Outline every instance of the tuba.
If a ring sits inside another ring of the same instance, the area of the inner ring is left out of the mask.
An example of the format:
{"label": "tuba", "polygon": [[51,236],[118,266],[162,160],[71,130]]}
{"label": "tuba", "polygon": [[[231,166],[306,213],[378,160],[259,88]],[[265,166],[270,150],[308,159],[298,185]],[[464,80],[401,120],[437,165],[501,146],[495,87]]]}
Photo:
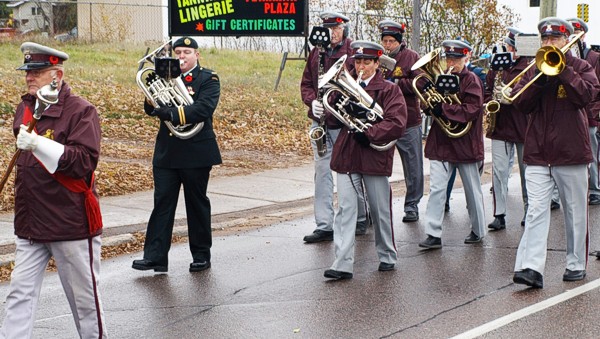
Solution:
{"label": "tuba", "polygon": [[[160,76],[156,73],[155,67],[149,67],[144,68],[144,63],[149,62],[156,66],[158,60],[174,61],[177,59],[165,58],[165,51],[171,41],[171,39],[152,52],[148,54],[138,61],[140,65],[136,77],[136,81],[138,85],[142,90],[148,102],[155,107],[180,107],[190,105],[194,102],[183,82],[179,76],[181,71],[174,70],[169,67],[167,74]],[[199,133],[205,123],[201,122],[196,124],[187,124],[175,126],[169,121],[163,121],[172,134],[181,139],[188,139]]]}
{"label": "tuba", "polygon": [[[323,104],[326,110],[332,113],[336,118],[350,129],[359,132],[364,132],[375,123],[383,120],[383,110],[375,101],[359,84],[350,74],[344,65],[347,55],[344,55],[332,66],[319,82],[318,87],[326,90],[323,96]],[[344,107],[350,102],[352,102],[367,110],[366,120],[364,121],[347,113]],[[386,144],[382,145],[369,144],[372,148],[378,151],[386,151],[393,147],[396,141],[394,140]],[[332,107],[329,103],[329,97],[337,91],[340,95],[340,100]]]}
{"label": "tuba", "polygon": [[[412,85],[421,102],[431,109],[438,103],[461,104],[460,100],[456,94],[446,94],[442,95],[434,86],[430,86],[426,89],[418,89],[417,82],[422,78],[426,78],[430,84],[434,84],[439,76],[450,76],[451,68],[446,75],[443,70],[446,67],[442,65],[440,58],[441,47],[436,49],[422,57],[413,65],[411,70],[415,70],[420,69],[423,73],[416,76],[413,80]],[[452,121],[444,117],[437,117],[432,114],[431,116],[438,124],[447,136],[453,138],[458,138],[464,136],[470,129],[472,125],[471,121],[464,123],[460,123]],[[449,86],[457,86],[458,84],[453,85],[448,82],[444,82]]]}

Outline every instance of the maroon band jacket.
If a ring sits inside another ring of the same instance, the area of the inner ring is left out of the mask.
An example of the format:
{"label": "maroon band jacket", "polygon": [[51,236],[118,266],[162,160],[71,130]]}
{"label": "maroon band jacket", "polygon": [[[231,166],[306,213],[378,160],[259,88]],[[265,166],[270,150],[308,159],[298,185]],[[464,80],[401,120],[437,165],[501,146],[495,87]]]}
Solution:
{"label": "maroon band jacket", "polygon": [[462,104],[442,104],[443,114],[449,119],[456,122],[465,123],[471,121],[472,125],[467,134],[459,138],[449,138],[440,127],[437,122],[434,121],[431,126],[425,147],[425,156],[431,160],[444,161],[456,163],[467,163],[483,161],[484,157],[484,150],[482,124],[483,110],[483,91],[481,81],[477,75],[471,71],[465,66],[463,70],[459,73],[452,73],[458,75],[460,80],[459,83],[460,90],[457,96]]}
{"label": "maroon band jacket", "polygon": [[[391,176],[395,146],[386,151],[378,151],[369,146],[360,145],[355,139],[348,127],[344,126],[340,132],[332,151],[331,169],[339,173],[358,173],[366,175],[372,175]],[[403,135],[406,128],[407,114],[406,104],[399,87],[388,81],[384,80],[381,73],[378,69],[376,74],[365,88],[366,92],[380,105],[384,113],[384,119],[366,130],[365,134],[372,144],[379,145],[386,144],[399,138]]]}
{"label": "maroon band jacket", "polygon": [[[600,94],[585,108],[587,114],[589,126],[592,127],[598,127],[599,125],[600,99]],[[585,59],[594,68],[596,76],[600,81],[600,53],[596,52],[590,49]]]}
{"label": "maroon band jacket", "polygon": [[[600,89],[600,85],[592,67],[587,61],[574,57],[568,52],[566,56],[566,67],[558,76],[541,76],[547,78],[546,83],[535,82],[520,95],[513,103],[521,113],[531,114],[526,133],[524,147],[524,161],[527,165],[550,166],[586,164],[592,162],[592,154],[590,145],[587,116],[584,108],[597,96]],[[537,69],[533,66],[515,87],[511,93],[516,93],[527,83],[536,76]]]}
{"label": "maroon band jacket", "polygon": [[384,78],[397,84],[400,88],[404,96],[405,101],[407,105],[408,115],[407,128],[421,125],[422,119],[418,98],[415,94],[412,84],[413,79],[422,72],[420,70],[412,71],[411,68],[419,59],[419,55],[415,51],[408,49],[404,43],[402,43],[397,52],[392,52],[389,56],[394,58],[397,62],[393,71],[385,70],[383,73]]}
{"label": "maroon band jacket", "polygon": [[[55,180],[30,152],[23,151],[17,161],[15,188],[15,233],[18,237],[42,242],[75,240],[88,238],[101,234],[101,229],[94,234],[90,234],[84,203],[85,195],[81,193],[74,193]],[[84,178],[89,185],[91,176],[97,166],[100,150],[101,131],[98,114],[94,106],[82,98],[72,94],[69,85],[63,82],[58,103],[50,106],[42,115],[36,126],[36,130],[40,137],[44,136],[64,145],[64,152],[59,160],[56,172],[76,179]],[[25,106],[34,112],[35,97],[26,93],[18,106],[13,124],[13,130],[16,136],[23,121]],[[92,193],[98,198],[94,184]]]}
{"label": "maroon band jacket", "polygon": [[[493,139],[516,143],[524,143],[527,124],[527,115],[518,112],[513,105],[507,105],[501,104],[500,109],[496,114],[496,125],[494,131],[486,137]],[[528,65],[531,59],[524,57],[519,57],[513,67],[507,70],[502,71],[502,83],[507,84],[520,74]],[[486,78],[485,102],[489,102],[492,98],[494,87],[495,79],[497,75],[497,71],[490,70]]]}
{"label": "maroon band jacket", "polygon": [[[313,48],[309,54],[308,59],[303,74],[300,87],[302,100],[308,107],[307,116],[316,122],[320,121],[312,113],[312,101],[318,98],[318,91],[320,52],[318,48]],[[333,48],[329,48],[324,51],[324,63],[323,72],[326,73],[336,61],[338,61],[343,55],[348,55],[345,65],[348,70],[354,69],[353,59],[349,57],[353,55],[353,51],[350,45],[353,41],[349,38],[345,38],[341,43]],[[329,117],[326,122],[327,126],[331,128],[339,128],[337,120],[333,117]]]}

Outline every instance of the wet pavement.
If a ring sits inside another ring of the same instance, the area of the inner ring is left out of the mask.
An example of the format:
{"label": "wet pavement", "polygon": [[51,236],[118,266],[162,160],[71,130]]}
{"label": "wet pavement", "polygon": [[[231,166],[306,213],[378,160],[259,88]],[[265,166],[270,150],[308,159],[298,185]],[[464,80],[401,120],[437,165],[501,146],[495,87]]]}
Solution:
{"label": "wet pavement", "polygon": [[[173,245],[170,254],[169,272],[164,275],[130,269],[132,260],[141,257],[139,253],[103,260],[100,285],[109,335],[113,338],[376,338],[433,338],[482,336],[488,338],[560,337],[597,338],[600,328],[595,318],[600,299],[600,262],[591,256],[585,281],[567,283],[562,281],[565,264],[563,210],[553,211],[544,289],[534,291],[512,283],[513,266],[517,247],[522,231],[520,224],[522,212],[518,174],[513,174],[510,180],[508,207],[507,230],[487,234],[481,244],[467,245],[462,242],[470,230],[462,188],[454,190],[449,213],[445,217],[442,250],[421,250],[417,244],[425,238],[423,219],[428,195],[420,203],[421,221],[409,224],[401,223],[402,198],[394,199],[394,227],[399,259],[395,271],[379,273],[372,228],[366,236],[357,237],[356,258],[354,278],[346,281],[328,281],[322,274],[333,261],[333,243],[305,244],[300,239],[313,230],[314,222],[311,215],[253,230],[245,230],[214,237],[211,270],[197,273],[188,273],[191,256],[187,244]],[[71,338],[78,337],[56,273],[46,273],[34,333],[34,337]],[[600,207],[590,207],[591,248],[600,248],[597,224]],[[492,198],[488,184],[483,186],[487,222],[491,222]],[[8,283],[1,283],[0,295],[6,295]]]}

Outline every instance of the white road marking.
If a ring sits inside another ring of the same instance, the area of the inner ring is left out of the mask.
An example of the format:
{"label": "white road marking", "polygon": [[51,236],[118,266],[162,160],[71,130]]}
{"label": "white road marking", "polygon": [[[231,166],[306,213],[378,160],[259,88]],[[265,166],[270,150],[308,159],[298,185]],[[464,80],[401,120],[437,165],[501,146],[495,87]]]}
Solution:
{"label": "white road marking", "polygon": [[506,325],[555,305],[573,298],[587,292],[600,287],[600,278],[591,282],[560,294],[512,313],[482,325],[465,332],[452,338],[459,339],[474,338],[490,332]]}

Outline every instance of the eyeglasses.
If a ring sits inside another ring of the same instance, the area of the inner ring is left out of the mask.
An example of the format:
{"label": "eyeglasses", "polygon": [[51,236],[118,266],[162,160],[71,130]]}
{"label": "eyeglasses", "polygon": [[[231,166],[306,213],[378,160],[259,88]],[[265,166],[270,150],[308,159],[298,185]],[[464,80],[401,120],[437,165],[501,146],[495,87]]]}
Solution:
{"label": "eyeglasses", "polygon": [[33,77],[39,77],[43,74],[49,71],[56,70],[53,68],[48,68],[44,69],[40,69],[28,70],[26,71],[26,75],[29,75]]}

